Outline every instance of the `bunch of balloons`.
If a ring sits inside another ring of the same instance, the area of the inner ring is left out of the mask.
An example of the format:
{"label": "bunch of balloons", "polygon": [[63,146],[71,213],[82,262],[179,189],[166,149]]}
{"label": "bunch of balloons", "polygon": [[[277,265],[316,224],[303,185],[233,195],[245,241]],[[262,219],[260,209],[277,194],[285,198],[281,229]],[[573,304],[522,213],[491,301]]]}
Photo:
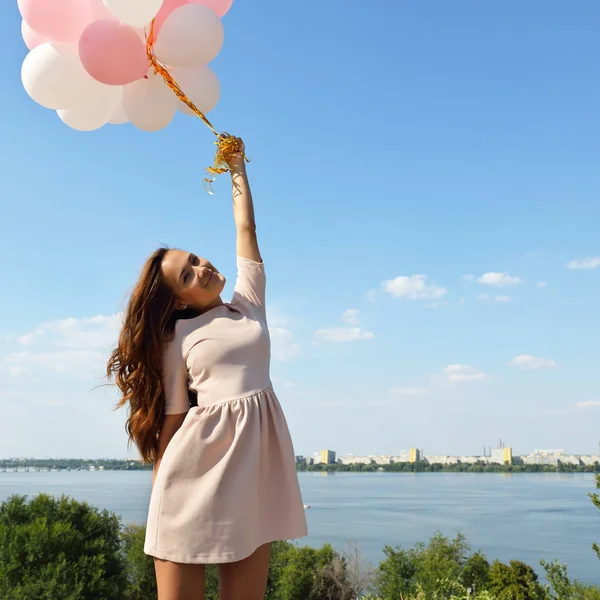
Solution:
{"label": "bunch of balloons", "polygon": [[77,130],[92,131],[106,124],[122,124],[128,122],[145,131],[156,131],[169,125],[178,109],[189,116],[195,114],[172,90],[150,62],[150,52],[165,68],[187,98],[203,113],[211,111],[218,102],[220,90],[217,76],[208,65],[220,52],[224,39],[224,29],[220,19],[230,8],[233,0],[17,0],[22,19],[22,37],[30,50],[22,65],[22,83],[29,96],[40,105],[56,111],[64,123]]}

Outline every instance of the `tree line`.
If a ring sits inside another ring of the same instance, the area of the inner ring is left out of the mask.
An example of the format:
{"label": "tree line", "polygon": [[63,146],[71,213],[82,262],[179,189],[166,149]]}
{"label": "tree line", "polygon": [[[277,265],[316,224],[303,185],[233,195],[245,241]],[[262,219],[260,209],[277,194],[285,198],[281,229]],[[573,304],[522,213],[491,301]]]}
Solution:
{"label": "tree line", "polygon": [[592,465],[574,465],[560,462],[556,465],[540,464],[525,464],[518,458],[511,464],[491,464],[482,462],[449,464],[431,463],[424,461],[412,463],[407,462],[384,464],[373,463],[369,464],[358,463],[352,464],[308,464],[301,462],[297,462],[297,470],[301,472],[396,472],[429,473],[435,472],[456,473],[584,473],[600,473],[600,464],[596,463]]}

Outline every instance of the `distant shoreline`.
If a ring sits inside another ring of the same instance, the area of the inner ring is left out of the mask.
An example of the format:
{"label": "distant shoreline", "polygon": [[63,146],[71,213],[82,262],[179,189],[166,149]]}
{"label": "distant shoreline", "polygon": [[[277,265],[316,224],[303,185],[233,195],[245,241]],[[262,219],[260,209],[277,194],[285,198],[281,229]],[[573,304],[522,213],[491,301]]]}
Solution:
{"label": "distant shoreline", "polygon": [[355,472],[422,473],[600,473],[600,464],[588,465],[580,465],[564,464],[559,461],[557,465],[543,464],[524,464],[518,461],[513,464],[463,463],[447,464],[420,462],[413,463],[369,464],[336,464],[326,465],[322,464],[312,465],[297,464],[297,471],[302,472]]}
{"label": "distant shoreline", "polygon": [[[369,464],[330,464],[304,465],[299,462],[296,466],[298,472],[386,473],[600,473],[600,464],[588,465],[580,465],[564,464],[559,461],[557,465],[543,464],[521,464],[517,458],[514,464],[465,463],[447,464],[420,462],[413,463]],[[0,474],[8,472],[94,471],[152,471],[153,465],[136,460],[94,459],[1,459],[0,464]]]}

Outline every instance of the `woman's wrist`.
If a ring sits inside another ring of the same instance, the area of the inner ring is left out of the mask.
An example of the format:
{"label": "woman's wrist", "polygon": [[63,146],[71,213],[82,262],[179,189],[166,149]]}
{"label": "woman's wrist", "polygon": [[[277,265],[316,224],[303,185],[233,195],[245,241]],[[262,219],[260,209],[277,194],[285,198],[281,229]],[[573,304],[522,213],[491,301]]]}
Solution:
{"label": "woman's wrist", "polygon": [[243,156],[239,156],[239,160],[236,156],[229,164],[231,176],[240,175],[246,175],[246,164]]}

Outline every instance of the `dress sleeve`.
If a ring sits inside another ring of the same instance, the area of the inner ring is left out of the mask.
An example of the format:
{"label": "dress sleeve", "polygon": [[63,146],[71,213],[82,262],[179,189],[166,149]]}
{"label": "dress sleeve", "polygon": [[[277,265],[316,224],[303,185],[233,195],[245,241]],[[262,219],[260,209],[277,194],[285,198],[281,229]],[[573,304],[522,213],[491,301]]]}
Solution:
{"label": "dress sleeve", "polygon": [[237,259],[237,279],[233,296],[233,302],[238,301],[243,298],[259,309],[264,316],[266,309],[265,303],[266,279],[264,267],[264,263],[259,263],[252,260],[238,256]]}
{"label": "dress sleeve", "polygon": [[162,379],[165,397],[165,407],[164,414],[179,414],[188,412],[190,407],[189,403],[188,388],[188,375],[186,366],[181,351],[181,345],[175,341],[167,344],[163,352],[163,366]]}

